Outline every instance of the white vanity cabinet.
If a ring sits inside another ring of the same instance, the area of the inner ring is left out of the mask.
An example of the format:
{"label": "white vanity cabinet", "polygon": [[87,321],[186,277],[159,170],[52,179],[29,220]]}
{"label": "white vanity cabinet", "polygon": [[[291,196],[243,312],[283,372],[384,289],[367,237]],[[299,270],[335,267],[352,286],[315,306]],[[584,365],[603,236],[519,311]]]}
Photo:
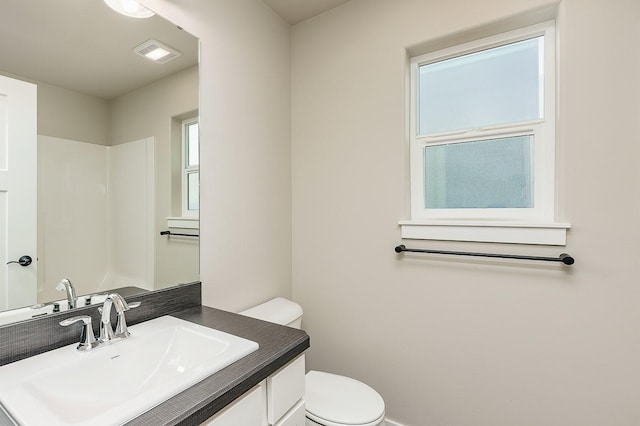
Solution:
{"label": "white vanity cabinet", "polygon": [[305,426],[305,412],[303,399],[305,388],[305,362],[304,353],[287,364],[221,411],[204,422],[201,426]]}
{"label": "white vanity cabinet", "polygon": [[266,397],[266,384],[263,382],[252,389],[224,409],[202,423],[202,426],[266,426],[266,406],[264,402]]}

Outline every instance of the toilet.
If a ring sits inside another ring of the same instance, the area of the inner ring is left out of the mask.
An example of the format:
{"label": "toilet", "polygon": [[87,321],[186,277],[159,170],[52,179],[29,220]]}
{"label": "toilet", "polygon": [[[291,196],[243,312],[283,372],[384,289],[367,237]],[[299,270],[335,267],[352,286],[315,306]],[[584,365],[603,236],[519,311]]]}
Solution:
{"label": "toilet", "polygon": [[[305,394],[306,426],[385,426],[385,409],[384,400],[374,389],[363,383],[351,378],[334,374],[311,370],[306,375]],[[244,311],[239,314],[295,328],[301,328],[302,316],[303,312],[301,306],[296,303],[284,298],[276,298]]]}

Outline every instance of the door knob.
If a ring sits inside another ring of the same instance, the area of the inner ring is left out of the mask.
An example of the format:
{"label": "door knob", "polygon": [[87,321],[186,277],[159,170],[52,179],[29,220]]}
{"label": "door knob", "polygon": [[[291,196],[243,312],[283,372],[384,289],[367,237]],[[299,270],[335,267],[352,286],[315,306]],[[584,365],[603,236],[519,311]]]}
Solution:
{"label": "door knob", "polygon": [[5,264],[9,265],[7,264],[17,263],[24,267],[27,266],[28,266],[32,263],[32,259],[30,256],[26,255],[23,255],[25,256],[21,256],[17,261],[10,261]]}

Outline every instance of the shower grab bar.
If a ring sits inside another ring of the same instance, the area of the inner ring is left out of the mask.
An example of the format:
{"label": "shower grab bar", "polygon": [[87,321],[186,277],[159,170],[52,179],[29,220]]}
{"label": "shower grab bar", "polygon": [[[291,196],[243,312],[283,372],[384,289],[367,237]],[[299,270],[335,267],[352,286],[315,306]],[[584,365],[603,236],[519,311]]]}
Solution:
{"label": "shower grab bar", "polygon": [[169,236],[177,236],[192,237],[199,238],[199,234],[192,234],[176,233],[169,231],[161,231],[160,234],[162,236],[166,235]]}
{"label": "shower grab bar", "polygon": [[468,256],[498,258],[513,259],[539,261],[560,262],[566,265],[572,265],[575,263],[575,259],[571,256],[569,254],[563,253],[556,257],[529,256],[523,255],[500,254],[492,253],[462,252],[455,251],[435,250],[413,249],[407,248],[403,245],[398,245],[395,249],[396,253],[408,252],[453,255]]}

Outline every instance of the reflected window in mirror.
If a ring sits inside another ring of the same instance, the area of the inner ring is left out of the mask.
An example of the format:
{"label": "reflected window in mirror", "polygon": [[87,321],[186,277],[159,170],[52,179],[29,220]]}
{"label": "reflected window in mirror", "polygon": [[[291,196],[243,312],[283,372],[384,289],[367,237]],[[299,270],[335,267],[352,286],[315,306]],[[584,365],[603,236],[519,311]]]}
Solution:
{"label": "reflected window in mirror", "polygon": [[182,155],[183,159],[182,176],[182,212],[183,216],[198,216],[199,212],[199,144],[198,118],[196,117],[182,121]]}

